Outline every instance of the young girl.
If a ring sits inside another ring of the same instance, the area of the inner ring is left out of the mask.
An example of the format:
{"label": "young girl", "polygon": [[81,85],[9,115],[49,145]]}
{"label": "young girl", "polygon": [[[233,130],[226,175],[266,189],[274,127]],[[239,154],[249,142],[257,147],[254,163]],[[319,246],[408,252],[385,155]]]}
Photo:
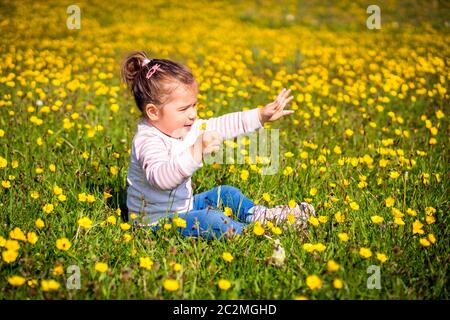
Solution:
{"label": "young girl", "polygon": [[[179,228],[183,236],[189,236],[210,238],[240,234],[247,224],[258,221],[263,224],[271,220],[278,224],[287,219],[289,213],[297,219],[295,225],[301,228],[306,227],[308,217],[315,214],[313,207],[306,203],[297,204],[294,208],[284,205],[269,209],[264,206],[256,205],[237,188],[226,185],[218,186],[205,192],[193,195],[191,184],[191,178],[195,171],[203,166],[203,156],[219,150],[222,139],[230,139],[263,127],[263,123],[274,121],[295,111],[283,109],[294,97],[288,97],[290,90],[283,89],[275,101],[261,108],[227,114],[219,117],[206,120],[197,118],[196,110],[198,90],[198,85],[191,71],[185,66],[176,62],[164,59],[148,59],[145,52],[131,52],[122,63],[122,78],[127,84],[134,96],[137,106],[142,113],[142,117],[133,140],[127,179],[128,185],[127,199],[128,215],[135,213],[138,217],[133,223],[140,226],[149,226],[157,230],[159,219],[168,217],[170,222],[176,216],[186,226]],[[232,209],[239,221],[234,220],[218,210],[219,203]]]}

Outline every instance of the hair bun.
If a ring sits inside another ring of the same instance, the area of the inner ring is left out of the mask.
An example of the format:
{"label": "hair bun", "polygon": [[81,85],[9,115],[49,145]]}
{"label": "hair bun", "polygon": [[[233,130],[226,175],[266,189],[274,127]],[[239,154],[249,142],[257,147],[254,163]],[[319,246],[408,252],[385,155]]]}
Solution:
{"label": "hair bun", "polygon": [[136,77],[142,68],[147,63],[151,61],[147,57],[146,53],[143,51],[134,51],[129,53],[123,61],[121,67],[121,75],[122,79],[127,85],[131,89],[132,89]]}

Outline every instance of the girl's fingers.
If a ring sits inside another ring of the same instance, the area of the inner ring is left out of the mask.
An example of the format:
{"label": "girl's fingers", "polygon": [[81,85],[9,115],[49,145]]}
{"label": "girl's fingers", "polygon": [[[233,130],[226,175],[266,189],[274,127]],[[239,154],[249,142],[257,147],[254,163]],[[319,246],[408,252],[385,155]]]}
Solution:
{"label": "girl's fingers", "polygon": [[283,100],[283,109],[284,107],[284,106],[288,104],[288,103],[295,97],[291,96],[288,98]]}
{"label": "girl's fingers", "polygon": [[286,90],[285,89],[284,87],[283,89],[279,94],[277,97],[277,101],[280,97],[281,99],[284,95]]}
{"label": "girl's fingers", "polygon": [[289,115],[294,113],[296,111],[292,110],[283,110],[283,115]]}
{"label": "girl's fingers", "polygon": [[284,88],[282,90],[277,97],[276,101],[277,100],[284,99],[290,94],[291,90],[292,89],[288,89]]}
{"label": "girl's fingers", "polygon": [[290,101],[294,99],[294,96],[290,96],[286,101],[286,104],[290,102]]}
{"label": "girl's fingers", "polygon": [[291,90],[292,89],[287,89],[287,90],[284,88],[281,94],[283,98],[285,98],[290,94]]}

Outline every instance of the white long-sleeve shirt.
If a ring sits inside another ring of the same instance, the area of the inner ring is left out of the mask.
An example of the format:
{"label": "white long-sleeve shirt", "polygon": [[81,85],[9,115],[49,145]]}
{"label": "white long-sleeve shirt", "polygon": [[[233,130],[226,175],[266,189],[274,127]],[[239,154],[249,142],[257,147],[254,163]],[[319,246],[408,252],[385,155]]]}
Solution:
{"label": "white long-sleeve shirt", "polygon": [[[127,196],[127,206],[129,210],[129,214],[136,213],[138,217],[137,222],[141,224],[150,224],[167,215],[176,211],[180,213],[192,210],[193,206],[193,191],[191,185],[191,177],[197,169],[203,166],[203,162],[197,163],[191,155],[190,148],[195,142],[200,134],[204,131],[214,130],[219,132],[224,139],[231,139],[239,135],[254,131],[262,127],[258,117],[258,108],[250,110],[226,114],[217,118],[203,119],[197,119],[193,124],[190,130],[183,139],[172,138],[153,126],[143,118],[138,125],[136,133],[133,139],[127,178],[128,187]],[[206,122],[206,127],[202,130],[201,125]]]}

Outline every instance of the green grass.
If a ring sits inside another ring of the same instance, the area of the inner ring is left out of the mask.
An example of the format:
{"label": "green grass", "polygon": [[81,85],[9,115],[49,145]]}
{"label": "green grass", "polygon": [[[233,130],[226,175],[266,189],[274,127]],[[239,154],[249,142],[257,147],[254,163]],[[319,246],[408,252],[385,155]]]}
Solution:
{"label": "green grass", "polygon": [[[0,235],[6,240],[16,226],[26,233],[33,231],[39,238],[36,244],[19,241],[18,257],[10,263],[0,259],[0,299],[291,299],[302,296],[312,299],[448,299],[449,232],[448,123],[449,36],[435,23],[446,16],[437,7],[415,17],[422,22],[422,28],[406,18],[415,5],[401,11],[387,7],[385,21],[409,21],[398,30],[386,24],[379,32],[369,32],[357,23],[365,23],[365,8],[332,7],[335,14],[327,17],[317,4],[311,4],[302,11],[301,3],[291,2],[284,7],[217,3],[211,8],[200,2],[194,4],[195,10],[160,3],[161,9],[156,17],[145,6],[135,11],[118,1],[114,8],[123,8],[121,19],[114,19],[102,6],[92,7],[82,3],[82,30],[71,32],[60,28],[65,22],[65,8],[55,3],[51,5],[54,9],[45,17],[46,4],[23,5],[8,3],[0,8],[1,17],[13,7],[14,15],[0,27],[6,39],[0,46],[0,130],[0,157],[7,160],[7,165],[0,169],[0,180],[11,183],[10,188],[0,187]],[[309,199],[319,215],[328,217],[328,222],[310,226],[306,238],[289,228],[276,236],[266,227],[266,236],[255,236],[251,224],[242,236],[228,240],[183,239],[174,229],[155,233],[143,229],[122,231],[120,225],[123,221],[116,209],[124,207],[129,151],[139,115],[132,98],[119,84],[120,57],[130,49],[148,49],[152,56],[167,57],[189,65],[200,82],[210,84],[210,88],[201,91],[199,112],[213,111],[215,116],[269,103],[280,90],[274,79],[286,87],[294,87],[296,114],[270,125],[280,130],[280,170],[275,175],[263,176],[251,170],[250,165],[237,165],[234,173],[227,164],[217,169],[207,165],[193,175],[192,184],[196,194],[221,184],[236,186],[250,198],[268,206]],[[269,264],[274,239],[279,239],[286,253],[285,263],[280,267]],[[80,267],[81,285],[79,290],[68,290],[65,285],[70,276],[66,271],[71,264]],[[367,268],[372,265],[380,266],[381,290],[367,288]],[[395,225],[392,211],[384,203],[389,196],[395,198],[395,207],[403,213],[404,226]],[[401,87],[385,88],[394,76],[414,85],[400,99]],[[54,279],[61,285],[57,291],[42,291],[41,280]],[[174,293],[164,290],[163,281],[168,278],[178,279],[180,286]],[[284,22],[286,12],[301,12],[305,23]],[[321,289],[311,290],[305,280],[315,274],[323,281]],[[306,243],[326,245],[324,252],[308,253],[302,246]],[[69,251],[57,250],[56,240],[65,237],[72,243]],[[10,276],[22,276],[27,282],[18,288],[8,283]],[[139,257],[150,257],[154,264],[149,271],[139,266]],[[94,223],[88,231],[76,223],[82,217],[89,217]],[[435,223],[427,224],[426,207],[436,208]],[[418,241],[432,233],[437,241],[425,248]],[[52,191],[54,185],[61,187],[68,200],[60,201]],[[423,223],[424,235],[413,234],[413,224],[417,219]],[[350,161],[366,155],[373,159],[373,165],[362,162],[354,166]],[[219,290],[218,279],[227,279],[233,284],[228,291]],[[424,114],[439,131],[433,136],[422,119]],[[105,274],[95,271],[96,262],[107,262],[109,269]],[[93,194],[94,203],[77,201],[80,193]],[[327,272],[327,262],[332,259],[340,265],[339,271]],[[359,253],[361,247],[371,248],[373,256],[365,260]],[[399,155],[403,150],[404,158],[416,160],[414,167],[402,163]],[[27,17],[44,24],[27,30]],[[87,125],[104,127],[89,138]],[[378,226],[370,220],[375,214],[384,217],[384,222]],[[55,205],[54,211],[46,215],[41,208],[50,203]],[[344,282],[343,289],[335,289],[332,284],[337,277]],[[77,78],[85,87],[70,88],[69,82]],[[230,252],[234,258],[229,264],[222,258],[223,252]],[[337,238],[340,232],[348,233],[349,241],[344,243]],[[389,260],[381,264],[375,253],[385,253]],[[317,18],[324,20],[320,28],[307,22]],[[358,186],[362,174],[369,184],[361,190]],[[109,216],[118,217],[115,226],[104,222]],[[247,181],[239,177],[242,169],[251,172]],[[339,224],[334,215],[340,211],[346,220]],[[30,122],[32,115],[42,119],[41,126]],[[34,223],[40,217],[46,226],[39,230]],[[54,275],[53,268],[62,265],[63,275]],[[46,114],[42,108],[58,105],[58,99],[61,105]],[[380,167],[379,159],[390,159],[388,167]],[[109,109],[114,102],[121,107],[116,114]],[[416,218],[406,214],[408,207],[417,211]],[[401,173],[397,180],[389,177],[391,170]],[[181,263],[182,269],[175,272],[170,263]],[[272,203],[266,203],[261,195],[270,193]],[[213,84],[213,78],[219,78],[225,89]],[[74,127],[63,127],[64,119],[70,119]],[[294,172],[285,177],[283,171],[289,165]],[[382,74],[382,80],[369,79],[376,72]],[[341,16],[349,19],[349,26],[342,26]],[[359,210],[351,210],[350,202],[359,204]],[[380,155],[380,146],[393,154]],[[120,169],[117,175],[111,175],[111,166]],[[310,104],[298,97],[311,95]],[[332,106],[336,107],[335,115],[326,114]],[[345,136],[346,128],[355,131],[352,136]],[[37,200],[30,197],[33,191],[40,192]],[[393,139],[393,145],[383,146],[386,139]],[[113,197],[104,200],[103,192],[109,192]],[[333,152],[334,146],[340,146],[342,154]],[[239,91],[250,93],[248,98],[238,95]],[[290,159],[284,155],[288,150],[295,154]],[[307,160],[300,157],[303,151],[309,152]],[[124,242],[124,234],[131,235],[132,240]],[[226,92],[229,87],[235,87],[234,95]],[[307,147],[307,141],[316,144],[318,148]],[[312,187],[318,190],[315,196],[309,195]],[[50,163],[56,166],[56,172],[49,171]],[[103,15],[98,22],[95,17],[101,10]],[[234,86],[225,77],[238,80]],[[424,183],[424,174],[429,174],[429,183]],[[223,69],[226,62],[232,66],[231,70]],[[385,108],[380,112],[375,109],[378,104]],[[26,283],[38,279],[37,286]],[[415,89],[427,89],[423,95]],[[434,136],[437,144],[428,143]],[[45,170],[36,174],[37,166]],[[438,84],[447,91],[440,93]],[[338,164],[344,157],[351,160]],[[351,20],[347,11],[356,15]],[[42,146],[35,142],[42,137]],[[80,118],[70,118],[76,112]]]}

